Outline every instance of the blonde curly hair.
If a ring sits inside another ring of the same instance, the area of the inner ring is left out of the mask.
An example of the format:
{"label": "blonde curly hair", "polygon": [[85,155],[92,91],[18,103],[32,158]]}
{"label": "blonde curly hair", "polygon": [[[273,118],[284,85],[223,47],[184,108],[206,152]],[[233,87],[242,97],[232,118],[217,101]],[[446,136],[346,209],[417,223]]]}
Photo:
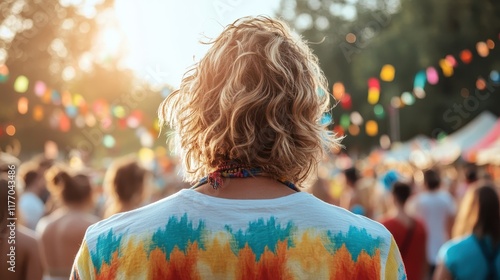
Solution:
{"label": "blonde curly hair", "polygon": [[176,135],[187,174],[185,179],[192,181],[214,171],[223,163],[229,160],[237,160],[245,165],[261,168],[263,172],[276,179],[285,179],[300,185],[316,170],[319,161],[327,149],[337,146],[340,141],[320,121],[322,114],[330,110],[330,95],[327,89],[327,81],[319,66],[317,58],[303,40],[292,32],[286,24],[280,21],[266,17],[247,17],[236,20],[233,24],[228,25],[219,37],[208,43],[213,44],[204,58],[185,74],[179,89],[171,93],[161,104],[159,110],[159,118],[162,125],[167,124],[173,129]]}

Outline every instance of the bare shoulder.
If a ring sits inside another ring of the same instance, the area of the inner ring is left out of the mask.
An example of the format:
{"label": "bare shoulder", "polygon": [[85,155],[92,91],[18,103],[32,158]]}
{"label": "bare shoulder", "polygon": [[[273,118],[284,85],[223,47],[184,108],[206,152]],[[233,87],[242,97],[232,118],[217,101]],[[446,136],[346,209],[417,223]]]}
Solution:
{"label": "bare shoulder", "polygon": [[[39,242],[40,238],[38,234],[34,231],[30,229],[23,226],[19,226],[17,230],[16,241],[16,249],[19,250],[28,256],[32,256],[37,255],[38,257],[39,252],[38,247],[39,249]],[[23,254],[18,254],[21,255]]]}
{"label": "bare shoulder", "polygon": [[73,236],[75,235],[81,238],[90,225],[97,223],[100,219],[96,216],[91,214],[85,213],[70,213],[72,214],[61,215],[57,215],[53,217],[46,217],[46,220],[41,223],[37,230],[43,240],[52,240],[58,236]]}
{"label": "bare shoulder", "polygon": [[71,231],[76,232],[82,232],[84,233],[87,229],[87,228],[96,223],[100,221],[99,217],[96,216],[91,214],[85,213],[75,213],[70,216],[66,217],[65,221],[60,221],[59,226],[62,226],[67,228]]}
{"label": "bare shoulder", "polygon": [[26,246],[31,246],[37,243],[39,239],[39,235],[34,231],[30,229],[23,226],[19,226],[18,229],[16,238],[18,238],[19,243],[28,245]]}

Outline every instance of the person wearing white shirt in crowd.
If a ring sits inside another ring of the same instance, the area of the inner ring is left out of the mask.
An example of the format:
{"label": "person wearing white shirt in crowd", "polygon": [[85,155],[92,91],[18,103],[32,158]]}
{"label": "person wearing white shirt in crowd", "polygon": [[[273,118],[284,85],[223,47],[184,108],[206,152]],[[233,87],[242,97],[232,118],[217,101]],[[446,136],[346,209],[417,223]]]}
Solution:
{"label": "person wearing white shirt in crowd", "polygon": [[455,202],[450,193],[440,188],[441,180],[437,171],[433,170],[426,170],[424,173],[424,180],[425,190],[414,198],[413,205],[414,214],[423,221],[428,233],[428,237],[426,246],[427,256],[427,260],[429,263],[431,276],[435,268],[437,261],[437,255],[440,248],[444,243],[450,239],[454,219],[456,211],[456,207]]}

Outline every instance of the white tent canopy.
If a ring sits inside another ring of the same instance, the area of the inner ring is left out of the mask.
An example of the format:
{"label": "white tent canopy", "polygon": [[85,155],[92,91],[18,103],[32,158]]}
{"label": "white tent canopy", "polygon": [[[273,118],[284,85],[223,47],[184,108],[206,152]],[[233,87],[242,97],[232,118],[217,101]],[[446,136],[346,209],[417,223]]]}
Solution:
{"label": "white tent canopy", "polygon": [[489,164],[500,165],[500,143],[498,143],[493,146],[489,148],[479,151],[476,158],[476,163],[479,165]]}
{"label": "white tent canopy", "polygon": [[431,151],[434,160],[438,161],[444,164],[448,164],[456,160],[460,156],[461,152],[475,145],[495,124],[497,120],[496,116],[490,112],[486,111],[483,112],[459,130],[448,136],[435,147]]}
{"label": "white tent canopy", "polygon": [[460,146],[460,148],[464,150],[471,147],[484,137],[484,136],[495,124],[497,120],[497,117],[489,111],[485,111],[480,114],[461,129],[448,136],[448,138]]}

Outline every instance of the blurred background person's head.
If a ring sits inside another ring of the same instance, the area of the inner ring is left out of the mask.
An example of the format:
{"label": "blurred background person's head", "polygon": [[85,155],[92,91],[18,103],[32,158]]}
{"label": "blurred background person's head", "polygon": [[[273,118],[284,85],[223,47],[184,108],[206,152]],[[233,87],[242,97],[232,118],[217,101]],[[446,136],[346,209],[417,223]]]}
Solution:
{"label": "blurred background person's head", "polygon": [[472,165],[471,165],[467,167],[465,171],[465,183],[469,185],[474,183],[478,181],[479,179],[478,173],[478,169],[476,166]]}
{"label": "blurred background person's head", "polygon": [[441,183],[441,179],[439,174],[437,170],[432,169],[428,169],[430,170],[425,170],[423,174],[424,176],[424,185],[426,190],[431,191],[435,191],[439,189]]}
{"label": "blurred background person's head", "polygon": [[452,233],[452,238],[461,237],[470,234],[476,234],[479,236],[483,236],[488,235],[498,241],[500,236],[500,211],[497,191],[489,182],[480,182],[479,188],[469,189],[465,195],[460,206],[454,225]]}
{"label": "blurred background person's head", "polygon": [[106,173],[104,181],[104,188],[109,200],[104,213],[104,217],[108,217],[116,213],[128,211],[135,209],[143,205],[147,201],[149,193],[148,187],[149,179],[149,172],[143,167],[134,158],[123,158],[115,161]]}
{"label": "blurred background person's head", "polygon": [[35,194],[40,197],[44,192],[46,187],[45,182],[42,171],[38,167],[38,165],[34,162],[29,162],[22,165],[19,175],[20,175],[24,183],[24,192],[30,192]]}
{"label": "blurred background person's head", "polygon": [[89,177],[83,174],[73,174],[65,168],[61,166],[54,166],[46,171],[45,177],[47,181],[47,187],[56,205],[72,209],[87,210],[91,209],[93,205],[93,191]]}
{"label": "blurred background person's head", "polygon": [[355,167],[352,167],[345,169],[343,173],[345,178],[346,185],[353,188],[357,185],[356,184],[360,178],[360,176],[358,171]]}
{"label": "blurred background person's head", "polygon": [[391,191],[393,200],[396,207],[400,209],[404,209],[407,201],[410,196],[411,196],[412,192],[411,186],[406,183],[398,181],[398,182],[394,183]]}
{"label": "blurred background person's head", "polygon": [[500,205],[498,193],[494,187],[489,185],[485,185],[474,190],[475,197],[474,202],[470,210],[475,213],[476,219],[473,229],[473,234],[481,238],[488,237],[492,238],[495,244],[500,243]]}
{"label": "blurred background person's head", "polygon": [[442,246],[439,252],[439,264],[433,279],[498,279],[500,265],[498,261],[498,254],[500,243],[500,203],[497,189],[489,182],[478,182],[478,188],[470,188],[464,199],[462,205],[462,210],[464,215],[458,217],[456,222],[460,227],[461,232],[455,232],[457,235],[455,239],[449,241]]}

